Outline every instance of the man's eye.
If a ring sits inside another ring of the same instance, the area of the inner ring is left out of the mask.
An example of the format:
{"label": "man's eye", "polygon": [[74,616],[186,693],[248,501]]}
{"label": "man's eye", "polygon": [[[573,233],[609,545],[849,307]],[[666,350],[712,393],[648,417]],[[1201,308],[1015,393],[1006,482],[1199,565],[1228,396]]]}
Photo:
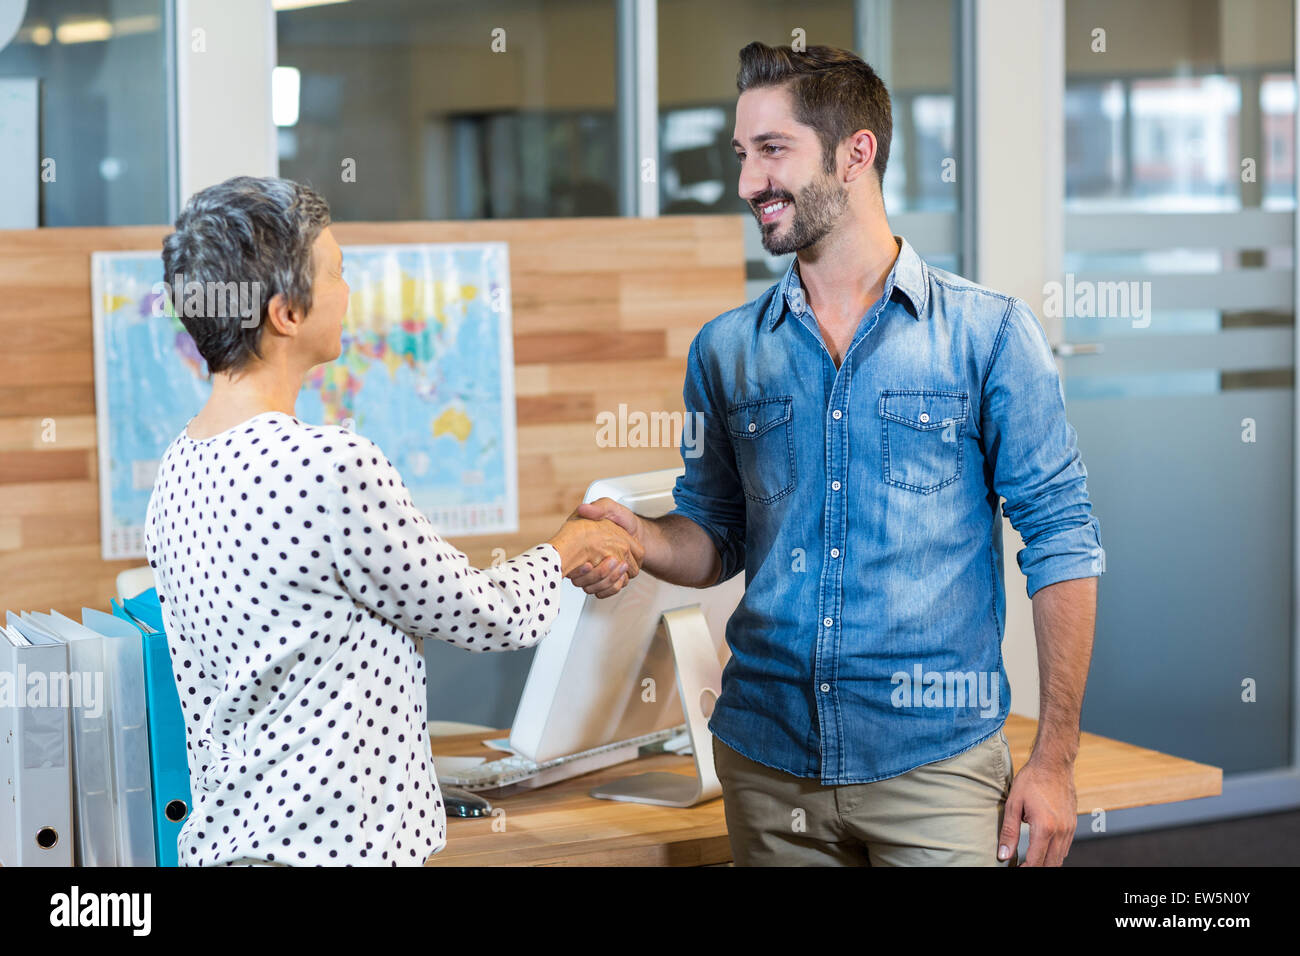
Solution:
{"label": "man's eye", "polygon": [[781,147],[771,144],[767,144],[764,148],[770,152],[780,150]]}
{"label": "man's eye", "polygon": [[736,153],[735,156],[738,163],[743,163],[744,157],[744,153]]}

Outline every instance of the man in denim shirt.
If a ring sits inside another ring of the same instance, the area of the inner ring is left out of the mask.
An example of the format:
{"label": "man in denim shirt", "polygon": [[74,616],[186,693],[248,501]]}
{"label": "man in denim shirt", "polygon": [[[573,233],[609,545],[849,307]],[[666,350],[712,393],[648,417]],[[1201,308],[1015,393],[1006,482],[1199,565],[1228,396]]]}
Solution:
{"label": "man in denim shirt", "polygon": [[[1104,554],[1048,340],[1027,304],[926,264],[888,225],[880,192],[892,128],[887,90],[873,71],[852,53],[819,46],[799,52],[753,43],[742,50],[735,136],[740,192],[758,218],[768,252],[798,254],[782,280],[759,297],[708,322],[691,344],[683,399],[703,425],[699,455],[686,451],[673,514],[649,521],[606,499],[579,508],[587,517],[611,517],[637,536],[646,551],[642,569],[677,584],[707,587],[745,570],[747,589],[726,630],[732,654],[710,725],[734,857],[738,864],[1013,865],[1022,820],[1030,825],[1027,865],[1060,865],[1068,850],[1077,821],[1073,769]],[[1011,698],[1000,651],[1005,619],[1001,503],[1027,546],[1017,555],[1033,603],[1041,686],[1040,725],[1031,756],[1014,778],[1003,732]]]}

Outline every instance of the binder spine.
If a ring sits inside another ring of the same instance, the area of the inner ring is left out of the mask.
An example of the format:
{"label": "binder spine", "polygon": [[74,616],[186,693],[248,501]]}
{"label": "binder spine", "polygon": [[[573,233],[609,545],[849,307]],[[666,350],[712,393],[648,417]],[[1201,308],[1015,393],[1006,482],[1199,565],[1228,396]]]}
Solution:
{"label": "binder spine", "polygon": [[138,630],[135,637],[109,637],[106,643],[106,662],[112,702],[113,732],[112,736],[114,793],[117,806],[117,827],[119,866],[154,866],[155,860],[152,809],[152,789],[149,760],[142,643]]}
{"label": "binder spine", "polygon": [[108,867],[118,866],[116,834],[116,804],[112,778],[111,704],[106,695],[110,689],[105,676],[104,639],[100,637],[69,640],[69,661],[74,672],[86,679],[98,680],[98,715],[86,706],[74,708],[72,715],[76,833],[76,863],[81,866]]}
{"label": "binder spine", "polygon": [[[41,675],[47,686],[44,704],[28,699],[18,709],[17,803],[18,839],[17,854],[19,865],[41,867],[71,867],[73,860],[74,833],[72,826],[72,772],[69,707],[53,684],[68,670],[67,647],[62,642],[19,649],[17,656],[27,675]],[[53,700],[57,692],[61,699]]]}
{"label": "binder spine", "polygon": [[[7,867],[19,865],[18,850],[18,773],[20,742],[17,717],[19,712],[18,707],[7,704],[0,707],[0,864]],[[11,682],[17,673],[17,658],[18,648],[14,647],[4,635],[0,633],[0,670]]]}
{"label": "binder spine", "polygon": [[181,829],[192,808],[184,723],[165,633],[145,634],[145,672],[148,695],[150,750],[154,797],[154,823],[158,866],[178,867],[178,841]]}

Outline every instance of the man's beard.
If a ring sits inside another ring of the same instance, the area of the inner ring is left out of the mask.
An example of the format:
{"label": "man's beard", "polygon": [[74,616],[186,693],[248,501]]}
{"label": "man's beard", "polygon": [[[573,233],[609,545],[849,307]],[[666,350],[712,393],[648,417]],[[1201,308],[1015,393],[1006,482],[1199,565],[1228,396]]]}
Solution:
{"label": "man's beard", "polygon": [[761,224],[761,206],[772,202],[792,198],[787,194],[773,194],[750,204],[759,220],[763,247],[771,255],[782,255],[803,250],[815,244],[830,232],[848,205],[848,192],[830,174],[813,179],[793,200],[794,210],[793,217],[786,232],[779,236],[775,232],[780,222],[767,225]]}

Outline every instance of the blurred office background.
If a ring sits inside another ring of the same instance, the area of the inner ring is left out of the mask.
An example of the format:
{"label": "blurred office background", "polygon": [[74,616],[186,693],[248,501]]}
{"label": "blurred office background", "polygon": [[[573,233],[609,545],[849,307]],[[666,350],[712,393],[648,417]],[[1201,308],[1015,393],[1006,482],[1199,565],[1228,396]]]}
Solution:
{"label": "blurred office background", "polygon": [[[748,295],[761,293],[788,264],[765,254],[737,189],[732,139],[737,51],[748,41],[828,43],[855,49],[883,75],[893,97],[894,137],[884,194],[891,224],[932,263],[1027,299],[1038,311],[1060,358],[1069,417],[1077,430],[1107,556],[1083,729],[1224,768],[1223,798],[1111,814],[1110,833],[1300,806],[1295,596],[1296,9],[1293,0],[718,0],[352,0],[324,3],[295,0],[29,0],[12,42],[0,46],[0,139],[6,104],[35,104],[41,155],[60,156],[59,178],[6,203],[0,227],[152,224],[170,221],[191,191],[239,171],[275,173],[321,187],[340,221],[745,214]],[[430,717],[509,725],[532,654],[472,656],[428,642]],[[1150,283],[1150,321],[1046,315],[1044,285],[1067,280]],[[1009,530],[1007,658],[1018,712],[1037,715],[1037,676],[1029,612]],[[361,172],[339,189],[343,159]],[[1245,680],[1254,681],[1255,702],[1242,703]]]}

